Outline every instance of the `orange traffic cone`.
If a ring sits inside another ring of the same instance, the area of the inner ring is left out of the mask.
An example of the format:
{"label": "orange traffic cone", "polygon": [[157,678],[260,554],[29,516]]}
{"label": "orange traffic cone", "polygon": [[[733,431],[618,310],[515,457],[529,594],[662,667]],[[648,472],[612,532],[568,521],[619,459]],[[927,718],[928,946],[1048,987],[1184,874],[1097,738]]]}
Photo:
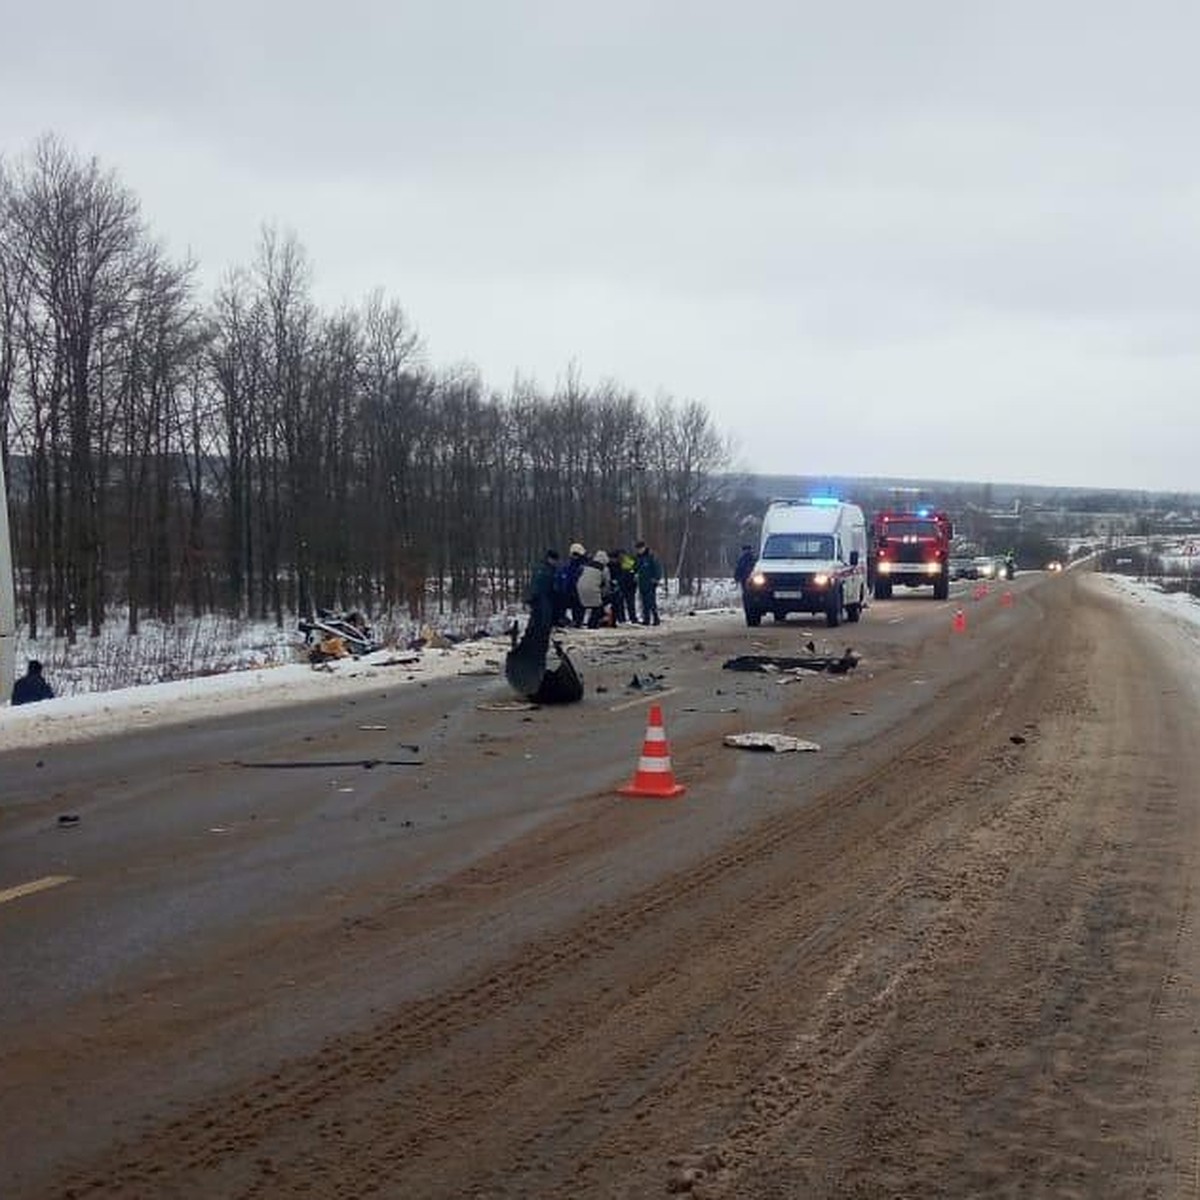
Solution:
{"label": "orange traffic cone", "polygon": [[1002,606],[1007,607],[1012,606],[1014,599],[1013,595],[1010,591],[1006,591],[1002,596],[1001,600]]}
{"label": "orange traffic cone", "polygon": [[620,795],[640,797],[671,798],[685,792],[685,787],[675,782],[660,706],[656,704],[650,707],[647,728],[642,750],[632,782],[618,790]]}
{"label": "orange traffic cone", "polygon": [[955,611],[953,618],[953,631],[960,633],[966,632],[967,624],[965,611],[959,609]]}

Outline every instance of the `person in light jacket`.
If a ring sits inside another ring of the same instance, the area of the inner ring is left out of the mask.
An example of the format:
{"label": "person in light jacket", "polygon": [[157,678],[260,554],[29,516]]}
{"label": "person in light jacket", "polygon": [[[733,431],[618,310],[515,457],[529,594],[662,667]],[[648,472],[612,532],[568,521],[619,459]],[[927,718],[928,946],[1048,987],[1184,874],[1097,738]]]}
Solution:
{"label": "person in light jacket", "polygon": [[589,629],[598,628],[603,617],[605,601],[611,586],[608,568],[608,555],[601,549],[585,559],[577,584],[579,599],[586,613],[586,622]]}

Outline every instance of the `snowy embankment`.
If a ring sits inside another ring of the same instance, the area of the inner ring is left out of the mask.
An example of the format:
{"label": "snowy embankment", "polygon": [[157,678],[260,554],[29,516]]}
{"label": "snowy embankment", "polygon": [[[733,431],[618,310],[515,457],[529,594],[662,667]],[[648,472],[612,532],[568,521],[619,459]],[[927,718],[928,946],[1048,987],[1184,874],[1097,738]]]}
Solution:
{"label": "snowy embankment", "polygon": [[1195,648],[1200,658],[1200,603],[1186,592],[1163,592],[1155,583],[1121,575],[1101,575],[1101,579],[1105,586],[1132,603],[1147,606],[1171,621],[1177,626],[1189,644]]}
{"label": "snowy embankment", "polygon": [[0,709],[0,749],[76,741],[157,725],[179,723],[354,693],[374,687],[420,682],[483,669],[500,671],[508,640],[491,638],[457,645],[447,650],[396,651],[387,649],[358,659],[347,658],[315,667],[300,663],[247,669],[109,691],[64,696],[44,702]]}
{"label": "snowy embankment", "polygon": [[[407,649],[423,632],[415,627],[395,635],[396,645],[357,659],[349,658],[312,666],[302,660],[302,638],[281,636],[271,627],[239,625],[240,648],[223,639],[178,634],[190,645],[188,657],[150,653],[150,662],[162,657],[165,675],[179,675],[179,662],[188,662],[192,676],[128,687],[93,690],[100,673],[96,666],[128,653],[128,639],[115,632],[106,640],[82,641],[73,649],[77,661],[45,655],[47,677],[59,694],[56,699],[18,707],[0,706],[0,750],[80,741],[158,725],[175,724],[387,688],[417,684],[458,675],[502,675],[504,656],[511,645],[507,634],[462,638],[447,645],[434,633],[434,645]],[[702,620],[707,613],[695,610],[696,597],[669,597],[660,604],[666,624],[651,630],[639,626],[637,636],[658,636],[670,629],[672,617],[691,612]],[[717,583],[702,590],[704,609],[727,619],[734,588]],[[624,627],[608,630],[567,632],[568,646],[586,639],[628,637]],[[41,646],[25,644],[18,661],[44,653]],[[507,615],[488,624],[492,628],[504,628],[513,618]],[[144,658],[136,665],[140,676],[148,669]]]}

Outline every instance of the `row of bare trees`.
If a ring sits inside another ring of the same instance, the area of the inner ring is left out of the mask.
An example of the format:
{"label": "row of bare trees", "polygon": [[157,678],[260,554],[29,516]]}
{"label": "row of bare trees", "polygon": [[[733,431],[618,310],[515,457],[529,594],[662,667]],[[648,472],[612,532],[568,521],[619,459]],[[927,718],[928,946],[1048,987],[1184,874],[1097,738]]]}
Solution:
{"label": "row of bare trees", "polygon": [[297,240],[266,230],[253,265],[229,273],[211,298],[199,298],[193,263],[172,260],[150,236],[136,199],[113,174],[46,136],[14,164],[0,163],[0,445],[8,472],[21,609],[32,636],[44,622],[71,638],[80,626],[97,634],[108,615],[120,610],[134,632],[145,614],[170,621],[180,610],[285,618],[321,606],[383,611],[402,604],[419,616],[431,599],[443,608],[483,610],[513,599],[542,548],[574,541],[608,547],[647,537],[684,583],[725,567],[730,533],[720,482],[730,449],[701,404],[660,397],[650,403],[614,383],[587,387],[573,372],[549,393],[527,382],[495,392],[472,371],[438,372],[427,365],[417,333],[398,304],[377,293],[357,307],[323,313],[314,302],[309,265]]}

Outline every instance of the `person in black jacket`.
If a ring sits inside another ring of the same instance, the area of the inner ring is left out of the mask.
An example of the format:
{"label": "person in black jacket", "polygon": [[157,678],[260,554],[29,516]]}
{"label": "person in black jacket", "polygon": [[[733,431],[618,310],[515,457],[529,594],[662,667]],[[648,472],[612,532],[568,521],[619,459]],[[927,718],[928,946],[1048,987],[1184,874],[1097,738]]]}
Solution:
{"label": "person in black jacket", "polygon": [[546,551],[542,560],[535,569],[527,589],[525,597],[531,611],[531,621],[535,621],[549,629],[555,622],[557,613],[556,604],[556,576],[560,563],[560,557],[558,551],[552,548]]}
{"label": "person in black jacket", "polygon": [[647,625],[659,625],[660,621],[657,605],[657,589],[663,578],[662,566],[644,541],[639,540],[636,544],[635,573],[642,615],[641,623]]}
{"label": "person in black jacket", "polygon": [[25,675],[16,680],[12,690],[11,703],[13,706],[54,698],[54,692],[44,677],[42,665],[39,660],[30,660]]}
{"label": "person in black jacket", "polygon": [[751,544],[744,544],[734,570],[734,580],[739,586],[744,587],[747,580],[752,572],[757,560],[757,556]]}

